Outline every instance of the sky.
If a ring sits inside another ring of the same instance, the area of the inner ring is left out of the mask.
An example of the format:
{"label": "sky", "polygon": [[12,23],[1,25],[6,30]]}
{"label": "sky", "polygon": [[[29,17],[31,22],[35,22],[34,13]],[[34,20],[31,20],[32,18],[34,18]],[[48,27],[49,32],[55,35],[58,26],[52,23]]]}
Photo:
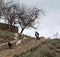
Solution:
{"label": "sky", "polygon": [[[53,36],[53,34],[55,34],[56,32],[59,32],[60,33],[60,0],[13,0],[13,1],[16,1],[18,3],[25,5],[26,6],[31,8],[31,7],[36,7],[43,10],[47,14],[41,18],[41,20],[39,20],[41,22],[37,25],[38,29],[32,29],[31,27],[30,29],[26,29],[24,30],[23,34],[29,35],[29,36],[35,36],[35,31],[38,31],[40,35],[40,36],[50,37]],[[19,31],[20,31],[20,28]],[[7,0],[8,1],[8,0]],[[12,1],[12,0],[11,1]]]}

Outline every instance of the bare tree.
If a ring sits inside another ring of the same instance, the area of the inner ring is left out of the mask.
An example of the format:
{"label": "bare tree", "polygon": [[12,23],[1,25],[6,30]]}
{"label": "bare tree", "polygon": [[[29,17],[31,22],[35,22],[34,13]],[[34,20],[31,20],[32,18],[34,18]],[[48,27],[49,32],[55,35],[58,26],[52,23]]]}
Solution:
{"label": "bare tree", "polygon": [[38,9],[39,8],[28,9],[23,6],[22,7],[18,7],[20,6],[19,3],[17,7],[17,4],[12,3],[14,2],[10,2],[6,3],[4,2],[0,5],[4,5],[0,8],[2,9],[4,9],[0,11],[1,13],[0,14],[1,15],[2,12],[3,14],[2,15],[5,17],[5,21],[7,21],[9,26],[9,30],[12,31],[12,26],[17,23],[20,25],[21,29],[20,36],[22,34],[25,29],[26,28],[27,28],[31,27],[35,29],[36,28],[35,25],[35,21],[39,19],[37,18],[42,15],[41,14],[43,13],[43,11]]}
{"label": "bare tree", "polygon": [[16,3],[13,3],[13,1],[5,2],[4,0],[0,0],[0,19],[2,15],[4,18],[1,19],[5,19],[3,20],[7,21],[7,23],[9,26],[9,31],[12,31],[12,26],[14,26],[17,16],[17,7]]}
{"label": "bare tree", "polygon": [[20,36],[22,34],[25,28],[29,28],[30,27],[35,28],[34,24],[35,26],[35,21],[38,20],[38,16],[44,11],[37,9],[39,8],[28,9],[27,10],[24,6],[20,8],[18,12],[18,22],[21,28]]}
{"label": "bare tree", "polygon": [[5,22],[6,20],[9,26],[9,31],[12,31],[12,26],[14,26],[16,20],[17,14],[17,8],[16,4],[11,3],[13,2],[9,2],[5,4],[4,11],[3,10],[4,14],[3,14],[5,18]]}

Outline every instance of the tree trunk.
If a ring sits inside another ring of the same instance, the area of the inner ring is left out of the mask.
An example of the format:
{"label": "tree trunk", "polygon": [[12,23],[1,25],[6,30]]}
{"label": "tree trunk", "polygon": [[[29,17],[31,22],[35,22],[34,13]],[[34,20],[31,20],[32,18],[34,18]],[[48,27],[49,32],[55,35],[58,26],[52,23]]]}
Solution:
{"label": "tree trunk", "polygon": [[23,33],[24,29],[23,27],[19,35],[20,37],[22,33]]}
{"label": "tree trunk", "polygon": [[23,27],[20,33],[20,35],[23,33],[24,29]]}
{"label": "tree trunk", "polygon": [[9,27],[9,31],[12,32],[12,22],[10,22]]}

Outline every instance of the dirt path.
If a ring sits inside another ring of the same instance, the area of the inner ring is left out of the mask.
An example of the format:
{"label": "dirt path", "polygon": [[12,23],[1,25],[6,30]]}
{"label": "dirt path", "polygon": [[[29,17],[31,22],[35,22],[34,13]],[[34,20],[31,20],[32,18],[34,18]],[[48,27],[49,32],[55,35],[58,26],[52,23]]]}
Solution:
{"label": "dirt path", "polygon": [[36,42],[36,40],[32,40],[27,43],[24,44],[24,43],[20,46],[16,46],[15,48],[6,50],[0,51],[0,57],[12,57],[12,55],[18,54],[22,54],[20,53],[25,52],[31,48],[40,44],[45,41],[45,39],[41,39],[41,41],[37,40]]}

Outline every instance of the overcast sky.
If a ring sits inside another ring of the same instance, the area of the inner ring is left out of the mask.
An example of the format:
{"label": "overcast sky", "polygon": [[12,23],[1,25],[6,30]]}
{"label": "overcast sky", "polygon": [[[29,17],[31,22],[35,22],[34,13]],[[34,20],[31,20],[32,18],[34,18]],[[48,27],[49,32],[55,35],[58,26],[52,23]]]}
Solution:
{"label": "overcast sky", "polygon": [[[36,7],[40,9],[43,9],[45,13],[46,12],[46,15],[44,17],[42,17],[41,21],[40,21],[41,22],[40,25],[38,24],[38,29],[37,30],[34,30],[34,29],[25,29],[23,33],[27,34],[27,35],[34,36],[35,31],[38,31],[40,33],[40,36],[45,36],[45,37],[48,37],[54,34],[54,33],[59,32],[60,33],[60,0],[19,0],[19,2],[20,4],[24,4],[25,6],[27,6],[27,7]],[[16,2],[18,2],[18,0],[16,0]],[[7,0],[8,1],[8,0]],[[15,1],[15,0],[14,1]]]}

